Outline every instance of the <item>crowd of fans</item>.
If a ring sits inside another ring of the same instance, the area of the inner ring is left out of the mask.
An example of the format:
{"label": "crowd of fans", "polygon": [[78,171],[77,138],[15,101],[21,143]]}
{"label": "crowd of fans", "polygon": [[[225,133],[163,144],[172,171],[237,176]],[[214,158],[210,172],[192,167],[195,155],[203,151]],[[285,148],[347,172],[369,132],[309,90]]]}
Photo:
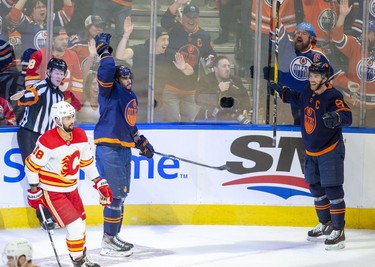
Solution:
{"label": "crowd of fans", "polygon": [[[46,76],[46,64],[51,57],[63,59],[68,65],[66,76],[60,87],[64,94],[64,99],[76,108],[78,123],[96,123],[99,117],[99,109],[97,99],[96,72],[99,65],[95,47],[94,37],[104,31],[113,35],[113,52],[119,64],[128,64],[135,76],[134,88],[138,96],[138,122],[189,122],[205,120],[221,121],[226,120],[238,121],[236,113],[247,117],[246,122],[251,121],[252,100],[254,95],[259,97],[261,114],[264,118],[254,123],[265,123],[268,82],[273,79],[272,70],[274,54],[273,38],[272,1],[260,0],[213,0],[219,20],[220,34],[214,36],[200,24],[201,11],[207,7],[189,0],[169,1],[170,5],[159,5],[163,13],[158,23],[154,41],[148,38],[139,45],[139,37],[132,37],[134,23],[131,19],[133,0],[113,1],[104,6],[101,1],[54,0],[54,13],[48,15],[49,6],[47,0],[0,0],[0,85],[0,125],[18,125],[25,109],[10,98],[13,94],[31,87]],[[308,22],[314,29],[310,48],[321,51],[327,58],[334,71],[341,70],[340,77],[332,81],[341,90],[351,106],[355,116],[353,125],[360,125],[361,106],[366,108],[366,119],[363,126],[375,126],[375,116],[371,115],[375,108],[374,92],[375,64],[371,64],[374,56],[375,21],[372,15],[375,8],[374,0],[369,1],[370,19],[366,32],[367,38],[362,35],[363,19],[363,1],[347,0],[343,7],[343,1],[307,0],[298,1],[284,0],[280,8],[280,23],[291,40],[295,37],[296,27],[301,22]],[[235,58],[227,57],[226,78],[212,75],[218,71],[215,59],[220,56],[217,48],[229,42],[235,43]],[[222,87],[224,83],[233,90],[233,81],[239,81],[238,88],[243,88],[241,96],[236,91],[233,106],[227,107],[219,104],[224,93]],[[210,107],[202,106],[206,101],[197,101],[202,90],[211,92]],[[261,43],[260,62],[255,60],[257,53],[253,52],[257,42]],[[48,37],[47,20],[53,20],[52,36]],[[206,81],[207,75],[211,75],[210,88],[202,88],[202,82]],[[154,83],[149,78],[150,62],[154,64]],[[215,108],[226,114],[234,112],[224,118],[212,113]],[[154,46],[155,62],[149,58],[150,45]],[[366,57],[362,58],[362,47],[365,42],[368,49]],[[362,75],[362,62],[366,62],[367,75]],[[253,89],[254,74],[261,82]],[[257,16],[260,18],[260,40],[257,34],[258,24]],[[350,52],[358,55],[355,62],[350,59]],[[254,68],[254,64],[261,64],[260,68]],[[154,110],[150,119],[150,106]],[[256,69],[263,71],[263,77]],[[241,109],[237,104],[241,99]]]}

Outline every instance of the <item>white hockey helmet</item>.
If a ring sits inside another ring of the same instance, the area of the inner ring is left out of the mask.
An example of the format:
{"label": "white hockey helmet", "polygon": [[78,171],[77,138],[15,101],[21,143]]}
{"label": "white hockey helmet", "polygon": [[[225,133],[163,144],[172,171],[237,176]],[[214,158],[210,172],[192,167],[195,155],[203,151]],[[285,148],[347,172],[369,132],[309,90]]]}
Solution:
{"label": "white hockey helmet", "polygon": [[61,101],[52,105],[51,110],[50,116],[53,120],[56,118],[60,119],[58,120],[62,122],[62,118],[67,116],[74,115],[75,115],[75,109],[72,105],[65,101]]}
{"label": "white hockey helmet", "polygon": [[5,246],[4,251],[4,255],[8,257],[13,257],[15,261],[16,263],[23,254],[26,258],[26,262],[30,260],[32,260],[33,249],[31,244],[27,239],[23,238],[18,238],[11,241]]}

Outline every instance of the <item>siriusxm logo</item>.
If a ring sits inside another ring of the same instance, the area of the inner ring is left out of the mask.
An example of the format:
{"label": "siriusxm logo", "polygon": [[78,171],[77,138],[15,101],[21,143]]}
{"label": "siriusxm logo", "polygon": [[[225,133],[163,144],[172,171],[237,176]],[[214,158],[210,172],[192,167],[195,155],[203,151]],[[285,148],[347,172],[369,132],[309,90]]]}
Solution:
{"label": "siriusxm logo", "polygon": [[[228,161],[227,164],[230,168],[230,172],[236,174],[251,174],[250,176],[239,178],[223,183],[223,186],[247,185],[247,190],[254,190],[276,195],[282,198],[287,199],[293,196],[299,195],[306,196],[310,196],[308,186],[305,182],[303,177],[287,175],[271,174],[264,175],[265,172],[273,172],[272,167],[274,164],[274,159],[272,155],[266,152],[269,148],[273,148],[272,143],[272,137],[257,135],[244,136],[234,140],[231,146],[231,150],[232,154],[250,161],[254,162],[254,166],[246,168],[242,161]],[[298,156],[298,160],[301,170],[302,175],[303,173],[304,149],[302,139],[295,137],[281,137],[278,146],[280,153],[276,168],[276,173],[291,173],[294,157],[294,155]],[[251,144],[257,144],[258,149],[250,148]]]}

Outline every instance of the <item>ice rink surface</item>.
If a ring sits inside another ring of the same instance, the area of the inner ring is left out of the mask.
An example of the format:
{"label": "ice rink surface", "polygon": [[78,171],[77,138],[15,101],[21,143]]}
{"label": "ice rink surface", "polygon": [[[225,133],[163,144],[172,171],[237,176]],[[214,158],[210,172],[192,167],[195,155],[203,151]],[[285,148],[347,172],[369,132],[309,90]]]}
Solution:
{"label": "ice rink surface", "polygon": [[[185,226],[124,226],[120,236],[129,242],[134,243],[133,255],[129,257],[119,258],[104,257],[99,255],[102,235],[102,227],[87,227],[87,246],[89,258],[102,266],[125,267],[175,267],[179,266],[204,267],[248,267],[252,266],[261,267],[300,267],[329,266],[352,267],[367,267],[375,266],[375,230],[364,230],[346,229],[346,248],[338,251],[325,251],[323,242],[306,242],[306,234],[309,228],[297,227],[269,227],[247,226]],[[19,237],[24,237],[32,242],[34,250],[34,258],[33,263],[40,267],[51,266],[57,266],[56,259],[47,233],[39,229],[12,229],[10,230],[0,230],[0,246],[1,252],[9,240]],[[53,239],[62,266],[72,266],[65,243],[65,229],[54,230]]]}

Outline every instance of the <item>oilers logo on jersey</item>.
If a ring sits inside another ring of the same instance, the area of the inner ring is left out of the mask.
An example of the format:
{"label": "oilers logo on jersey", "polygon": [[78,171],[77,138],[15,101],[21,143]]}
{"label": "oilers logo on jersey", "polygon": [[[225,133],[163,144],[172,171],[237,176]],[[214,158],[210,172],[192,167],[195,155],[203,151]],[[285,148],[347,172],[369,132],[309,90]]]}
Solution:
{"label": "oilers logo on jersey", "polygon": [[363,72],[363,64],[366,64],[367,70],[366,76],[365,78],[366,82],[374,82],[375,80],[375,65],[374,60],[373,60],[370,58],[367,58],[363,59],[357,63],[356,70],[357,75],[360,80],[364,77]]}
{"label": "oilers logo on jersey", "polygon": [[309,66],[311,65],[312,61],[308,58],[304,56],[299,56],[295,58],[294,58],[290,65],[290,73],[296,80],[300,81],[304,81],[308,80],[309,70]]}
{"label": "oilers logo on jersey", "polygon": [[137,103],[135,99],[132,99],[127,105],[124,112],[124,116],[126,120],[127,123],[131,126],[135,126],[136,122],[137,107]]}
{"label": "oilers logo on jersey", "polygon": [[318,25],[321,30],[327,33],[331,31],[333,27],[336,23],[337,19],[337,14],[332,9],[328,8],[327,8],[320,13],[318,19]]}
{"label": "oilers logo on jersey", "polygon": [[46,44],[47,32],[46,30],[42,30],[38,32],[37,32],[34,37],[34,45],[37,50],[41,49],[41,48],[45,47]]}

